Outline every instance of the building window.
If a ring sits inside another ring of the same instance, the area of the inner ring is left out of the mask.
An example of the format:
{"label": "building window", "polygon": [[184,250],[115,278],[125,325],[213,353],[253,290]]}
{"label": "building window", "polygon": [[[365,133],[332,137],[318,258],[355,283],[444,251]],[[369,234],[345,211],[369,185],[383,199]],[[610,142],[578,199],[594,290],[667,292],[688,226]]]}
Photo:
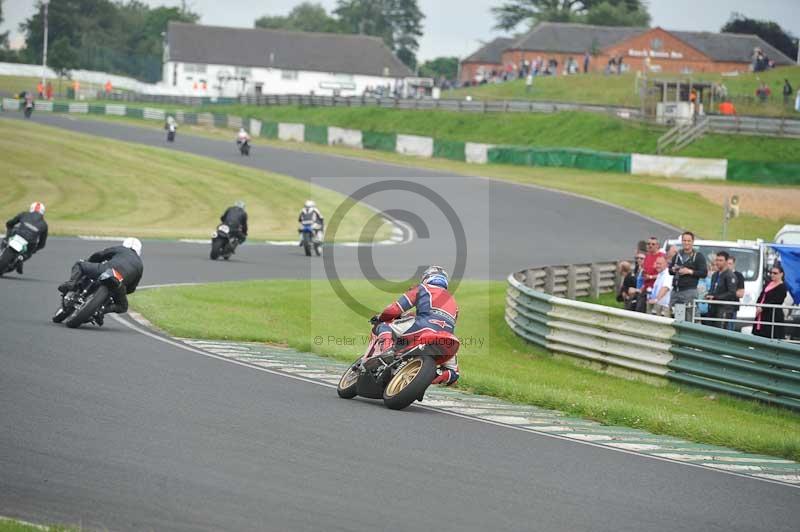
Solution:
{"label": "building window", "polygon": [[193,73],[204,74],[206,71],[206,65],[201,64],[197,64],[185,63],[183,67],[185,73]]}
{"label": "building window", "polygon": [[663,48],[663,42],[660,38],[656,38],[651,41],[651,49],[655,51],[659,51]]}
{"label": "building window", "polygon": [[236,70],[236,77],[251,77],[252,75],[251,69],[246,67],[237,67]]}
{"label": "building window", "polygon": [[283,80],[287,80],[296,81],[298,78],[298,71],[294,70],[282,70],[281,73],[281,77]]}

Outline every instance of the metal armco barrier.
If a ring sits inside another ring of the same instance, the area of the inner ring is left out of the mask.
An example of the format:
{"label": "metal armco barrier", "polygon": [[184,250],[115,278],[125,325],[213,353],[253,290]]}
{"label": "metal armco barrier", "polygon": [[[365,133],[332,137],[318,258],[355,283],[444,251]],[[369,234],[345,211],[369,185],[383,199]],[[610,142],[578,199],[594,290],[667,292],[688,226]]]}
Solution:
{"label": "metal armco barrier", "polygon": [[708,130],[715,133],[740,134],[758,136],[771,136],[800,138],[800,120],[781,118],[774,118],[743,116],[724,116],[710,115],[708,118]]}
{"label": "metal armco barrier", "polygon": [[670,351],[674,357],[668,365],[672,372],[670,378],[677,381],[731,394],[776,404],[800,410],[800,346],[785,342],[767,339],[688,322],[675,322],[674,327],[677,333],[672,339]]}
{"label": "metal armco barrier", "polygon": [[675,382],[800,410],[800,346],[706,326],[570,300],[544,293],[544,268],[526,270],[509,276],[506,298],[505,321],[514,333],[526,340],[555,354],[565,355],[650,375],[664,377]]}
{"label": "metal armco barrier", "polygon": [[539,290],[551,295],[564,296],[570,299],[587,296],[598,297],[600,293],[613,291],[617,283],[615,262],[551,266],[540,268],[531,268],[514,274],[515,278],[527,287]]}

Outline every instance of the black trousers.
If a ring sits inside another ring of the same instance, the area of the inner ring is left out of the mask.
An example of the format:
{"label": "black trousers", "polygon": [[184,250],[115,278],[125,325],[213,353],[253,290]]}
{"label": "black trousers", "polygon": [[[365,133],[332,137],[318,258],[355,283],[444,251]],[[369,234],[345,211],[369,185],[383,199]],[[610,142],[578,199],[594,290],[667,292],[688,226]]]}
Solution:
{"label": "black trousers", "polygon": [[[95,280],[109,267],[103,264],[80,261],[73,265],[71,273],[71,281],[75,282],[84,277]],[[115,304],[105,307],[103,313],[125,313],[128,309],[128,304],[126,288],[123,284],[111,293]]]}

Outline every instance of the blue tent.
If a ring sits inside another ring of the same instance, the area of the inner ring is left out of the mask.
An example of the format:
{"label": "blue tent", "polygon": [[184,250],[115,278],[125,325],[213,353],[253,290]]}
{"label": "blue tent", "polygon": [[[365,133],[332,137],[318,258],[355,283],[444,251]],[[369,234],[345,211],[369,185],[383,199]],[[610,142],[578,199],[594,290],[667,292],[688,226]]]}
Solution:
{"label": "blue tent", "polygon": [[800,246],[796,245],[778,244],[770,244],[771,247],[780,254],[780,261],[785,273],[785,282],[795,304],[800,304]]}

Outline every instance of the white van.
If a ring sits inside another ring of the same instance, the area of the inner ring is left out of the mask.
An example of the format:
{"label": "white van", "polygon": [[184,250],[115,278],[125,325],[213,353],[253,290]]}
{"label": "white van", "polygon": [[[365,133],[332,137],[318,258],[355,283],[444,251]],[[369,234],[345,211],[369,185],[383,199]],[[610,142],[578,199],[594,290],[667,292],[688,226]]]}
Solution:
{"label": "white van", "polygon": [[[719,251],[725,251],[736,259],[736,270],[743,274],[745,282],[745,295],[739,300],[743,303],[750,304],[756,303],[764,284],[765,273],[767,266],[765,248],[762,240],[752,241],[746,240],[728,241],[702,240],[696,239],[694,243],[694,249],[705,257],[708,263],[710,255],[714,255]],[[738,312],[737,320],[754,320],[756,308],[752,306],[748,307],[742,306]],[[670,245],[676,245],[679,251],[682,248],[680,238],[666,241],[665,249]],[[736,323],[736,330],[741,329],[744,324]],[[712,267],[709,263],[709,272]]]}
{"label": "white van", "polygon": [[787,224],[782,227],[776,235],[774,239],[774,243],[781,244],[800,245],[800,225],[791,225]]}

